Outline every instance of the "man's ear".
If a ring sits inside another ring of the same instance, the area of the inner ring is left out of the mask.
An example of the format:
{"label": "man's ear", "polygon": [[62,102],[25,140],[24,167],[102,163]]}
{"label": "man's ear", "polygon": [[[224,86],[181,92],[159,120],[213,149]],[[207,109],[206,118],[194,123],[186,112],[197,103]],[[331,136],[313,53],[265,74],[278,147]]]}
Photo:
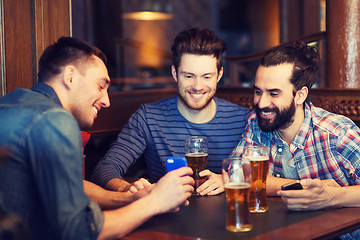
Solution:
{"label": "man's ear", "polygon": [[175,81],[176,83],[178,81],[177,76],[177,74],[176,69],[174,65],[171,66],[171,71],[173,78]]}
{"label": "man's ear", "polygon": [[223,68],[222,66],[219,72],[217,81],[218,83],[223,75]]}
{"label": "man's ear", "polygon": [[71,65],[67,66],[65,66],[63,72],[63,78],[62,80],[64,85],[67,89],[71,89],[72,88],[75,75],[75,71],[76,71],[75,67]]}
{"label": "man's ear", "polygon": [[307,98],[308,94],[308,89],[305,85],[304,87],[296,92],[295,103],[299,105],[304,103]]}

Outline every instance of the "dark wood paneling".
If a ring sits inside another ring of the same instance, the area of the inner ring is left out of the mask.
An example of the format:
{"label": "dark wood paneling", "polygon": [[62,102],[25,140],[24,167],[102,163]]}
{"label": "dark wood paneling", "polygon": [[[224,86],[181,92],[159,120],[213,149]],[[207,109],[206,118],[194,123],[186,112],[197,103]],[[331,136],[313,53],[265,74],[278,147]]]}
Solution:
{"label": "dark wood paneling", "polygon": [[[111,104],[110,108],[104,109],[100,111],[98,117],[95,121],[93,127],[88,130],[89,133],[101,135],[104,134],[110,134],[119,132],[132,114],[141,104],[153,102],[166,97],[173,96],[177,93],[177,89],[151,89],[149,90],[140,90],[124,92],[114,92],[109,94]],[[334,113],[344,115],[357,122],[360,121],[360,90],[350,89],[312,89],[310,92],[309,99],[314,105]],[[216,96],[253,110],[253,88],[233,88],[219,88],[217,91]]]}
{"label": "dark wood paneling", "polygon": [[49,45],[55,42],[59,37],[64,36],[71,36],[71,19],[70,12],[71,6],[70,4],[71,0],[58,0],[54,1],[38,0],[34,0],[35,10],[35,24],[37,60],[37,63],[44,49]]}
{"label": "dark wood paneling", "polygon": [[32,44],[31,33],[32,29],[31,22],[31,1],[17,0],[18,1],[8,0],[3,0],[4,29],[3,35],[5,51],[5,77],[6,87],[5,92],[7,93],[19,87],[28,88],[32,86],[34,81],[33,77],[34,75],[32,61]]}
{"label": "dark wood paneling", "polygon": [[59,0],[55,1],[39,0],[1,0],[1,4],[2,8],[1,17],[3,19],[1,33],[1,70],[1,89],[0,96],[12,91],[19,87],[30,88],[37,80],[37,65],[40,55],[47,46],[55,41],[61,36],[69,36],[71,33],[71,25],[70,4],[71,0]]}

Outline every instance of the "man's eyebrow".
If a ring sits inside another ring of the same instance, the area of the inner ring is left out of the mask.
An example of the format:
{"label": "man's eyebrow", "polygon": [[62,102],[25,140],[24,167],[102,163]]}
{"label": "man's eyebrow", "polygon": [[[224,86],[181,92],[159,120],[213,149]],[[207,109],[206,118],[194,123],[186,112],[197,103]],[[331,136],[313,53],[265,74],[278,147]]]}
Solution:
{"label": "man's eyebrow", "polygon": [[[210,72],[202,74],[202,76],[209,75],[214,75],[217,73],[213,72]],[[195,75],[194,73],[183,71],[181,71],[180,74],[184,74]]]}
{"label": "man's eyebrow", "polygon": [[[271,89],[267,89],[264,91],[270,92],[281,92],[281,89],[275,88]],[[256,86],[255,85],[253,86],[255,90],[263,91],[264,90],[262,90]]]}
{"label": "man's eyebrow", "polygon": [[104,84],[108,85],[112,84],[111,83],[110,79],[106,78],[103,78],[99,80],[105,83]]}
{"label": "man's eyebrow", "polygon": [[180,74],[187,74],[194,75],[194,73],[183,71],[181,71]]}

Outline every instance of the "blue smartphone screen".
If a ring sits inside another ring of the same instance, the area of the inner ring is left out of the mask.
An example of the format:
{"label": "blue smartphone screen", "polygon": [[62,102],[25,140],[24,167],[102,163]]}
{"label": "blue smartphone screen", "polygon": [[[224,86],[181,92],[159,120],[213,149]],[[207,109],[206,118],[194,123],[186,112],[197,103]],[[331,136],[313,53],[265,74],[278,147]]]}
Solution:
{"label": "blue smartphone screen", "polygon": [[169,172],[176,169],[187,166],[187,161],[185,157],[168,157],[166,160],[166,164],[167,172]]}

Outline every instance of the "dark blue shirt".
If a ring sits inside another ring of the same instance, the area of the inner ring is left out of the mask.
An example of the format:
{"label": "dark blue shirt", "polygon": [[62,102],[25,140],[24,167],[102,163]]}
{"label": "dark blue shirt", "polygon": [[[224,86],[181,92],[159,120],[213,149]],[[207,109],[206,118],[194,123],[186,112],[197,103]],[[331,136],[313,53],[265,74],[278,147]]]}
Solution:
{"label": "dark blue shirt", "polygon": [[95,239],[101,230],[103,223],[103,216],[97,204],[91,202],[83,190],[82,173],[82,145],[79,127],[73,116],[63,108],[54,90],[46,84],[38,83],[31,90],[23,89],[18,89],[0,98],[0,148],[5,148],[9,151],[10,155],[0,167],[0,195],[2,199],[2,207],[7,211],[17,214],[24,219],[29,228],[31,239]]}
{"label": "dark blue shirt", "polygon": [[208,160],[207,169],[215,173],[221,173],[221,168],[222,160],[228,156],[239,142],[244,131],[249,113],[249,109],[215,97],[216,107],[216,114],[209,122],[198,124],[190,122],[182,116],[177,107],[177,96],[163,99],[154,103],[142,105],[131,117],[118,136],[117,140],[113,144],[110,149],[96,167],[93,174],[93,180],[105,188],[108,181],[114,178],[121,178],[126,172],[129,167],[143,154],[145,159],[148,173],[151,180],[157,180],[163,176],[166,172],[165,161],[166,157],[173,156],[184,156],[184,142],[186,137],[191,136],[206,136],[208,139]]}

